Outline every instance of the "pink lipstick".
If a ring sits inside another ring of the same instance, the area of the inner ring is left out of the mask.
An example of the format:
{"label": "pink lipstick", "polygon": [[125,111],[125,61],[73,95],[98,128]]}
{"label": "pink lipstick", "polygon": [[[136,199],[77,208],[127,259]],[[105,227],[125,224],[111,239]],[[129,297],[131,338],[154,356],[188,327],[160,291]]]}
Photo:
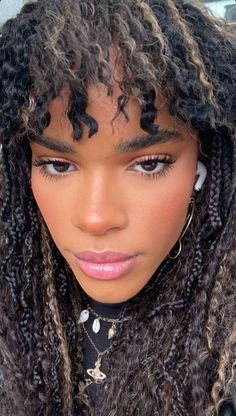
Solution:
{"label": "pink lipstick", "polygon": [[119,278],[132,269],[135,265],[137,256],[132,256],[121,253],[117,253],[109,251],[97,253],[98,252],[85,251],[75,254],[75,259],[81,271],[88,276],[94,279],[101,280],[114,280]]}

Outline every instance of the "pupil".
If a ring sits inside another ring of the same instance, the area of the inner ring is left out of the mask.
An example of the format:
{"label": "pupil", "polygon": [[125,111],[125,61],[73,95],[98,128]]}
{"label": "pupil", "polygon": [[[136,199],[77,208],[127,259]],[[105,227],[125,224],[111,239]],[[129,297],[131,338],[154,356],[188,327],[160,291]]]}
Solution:
{"label": "pupil", "polygon": [[151,171],[155,169],[157,164],[157,162],[155,161],[147,161],[142,163],[144,169],[148,171]]}
{"label": "pupil", "polygon": [[62,173],[66,171],[68,167],[65,163],[58,163],[54,164],[55,171],[56,170],[60,173]]}

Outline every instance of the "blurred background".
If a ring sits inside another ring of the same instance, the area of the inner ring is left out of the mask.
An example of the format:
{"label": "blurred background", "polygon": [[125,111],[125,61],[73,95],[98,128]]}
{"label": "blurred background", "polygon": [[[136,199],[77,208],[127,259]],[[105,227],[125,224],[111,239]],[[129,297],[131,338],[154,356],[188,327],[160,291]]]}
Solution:
{"label": "blurred background", "polygon": [[0,26],[5,21],[11,17],[15,16],[19,11],[21,8],[23,4],[28,2],[28,0],[1,0],[0,3]]}
{"label": "blurred background", "polygon": [[235,0],[203,0],[203,2],[214,14],[223,18],[230,22],[236,30],[236,4]]}
{"label": "blurred background", "polygon": [[[214,14],[223,18],[230,22],[236,29],[236,5],[235,0],[201,0]],[[16,15],[24,3],[26,3],[30,0],[0,0],[0,25],[7,19]]]}

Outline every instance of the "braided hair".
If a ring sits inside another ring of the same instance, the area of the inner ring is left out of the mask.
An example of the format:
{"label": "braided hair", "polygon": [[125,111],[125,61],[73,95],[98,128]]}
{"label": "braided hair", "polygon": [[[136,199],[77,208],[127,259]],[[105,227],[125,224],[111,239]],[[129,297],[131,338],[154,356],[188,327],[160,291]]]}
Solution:
{"label": "braided hair", "polygon": [[[64,416],[86,415],[107,416],[215,416],[228,412],[235,399],[236,357],[236,281],[235,208],[236,162],[235,117],[236,57],[235,36],[223,21],[215,19],[199,3],[183,0],[39,0],[25,5],[15,19],[8,20],[0,30],[0,141],[1,145],[0,264],[0,394],[1,416],[13,415]],[[124,75],[118,82],[122,93],[118,100],[118,112],[127,116],[125,110],[129,97],[136,97],[141,107],[140,127],[151,134],[156,128],[154,121],[158,112],[154,101],[161,92],[167,97],[170,114],[188,124],[199,133],[202,154],[208,166],[208,177],[203,192],[197,196],[194,220],[184,238],[182,253],[177,260],[166,259],[127,308],[133,319],[122,326],[114,338],[108,361],[109,367],[106,389],[102,389],[96,407],[92,409],[83,390],[83,335],[78,320],[81,309],[81,290],[72,273],[51,237],[33,197],[31,186],[31,155],[29,137],[42,132],[50,123],[49,103],[59,95],[66,82],[70,89],[68,116],[73,127],[74,140],[80,140],[85,123],[90,137],[96,133],[99,124],[87,113],[87,84],[102,82],[112,95],[114,83],[109,53],[110,45],[115,45],[117,52],[117,65],[122,64]]]}

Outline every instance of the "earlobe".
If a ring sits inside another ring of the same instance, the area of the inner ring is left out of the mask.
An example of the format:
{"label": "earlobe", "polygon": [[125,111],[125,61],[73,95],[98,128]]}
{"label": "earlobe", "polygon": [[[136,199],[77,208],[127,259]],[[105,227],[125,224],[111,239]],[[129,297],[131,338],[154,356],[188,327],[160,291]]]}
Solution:
{"label": "earlobe", "polygon": [[200,161],[198,161],[197,166],[196,176],[198,177],[196,182],[195,183],[194,187],[195,191],[199,192],[201,190],[204,183],[206,179],[207,175],[207,169],[205,165]]}

